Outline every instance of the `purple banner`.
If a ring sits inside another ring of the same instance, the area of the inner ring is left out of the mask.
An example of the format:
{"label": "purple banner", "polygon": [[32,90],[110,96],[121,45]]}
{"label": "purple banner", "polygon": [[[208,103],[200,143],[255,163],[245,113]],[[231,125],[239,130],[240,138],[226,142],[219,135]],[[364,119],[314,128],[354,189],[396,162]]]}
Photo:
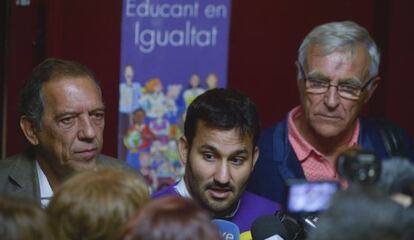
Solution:
{"label": "purple banner", "polygon": [[173,183],[183,174],[183,167],[179,160],[177,149],[177,141],[183,132],[183,121],[187,106],[199,95],[207,89],[226,86],[227,76],[227,59],[230,13],[230,0],[123,0],[121,55],[118,142],[118,157],[143,174],[154,191]]}

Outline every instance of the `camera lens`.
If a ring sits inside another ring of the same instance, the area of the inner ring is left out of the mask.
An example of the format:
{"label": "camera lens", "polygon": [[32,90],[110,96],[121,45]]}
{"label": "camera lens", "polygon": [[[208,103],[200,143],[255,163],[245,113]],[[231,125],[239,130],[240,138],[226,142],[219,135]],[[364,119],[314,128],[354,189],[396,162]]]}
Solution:
{"label": "camera lens", "polygon": [[341,177],[349,181],[363,183],[371,184],[376,182],[379,178],[381,170],[381,163],[379,157],[375,153],[365,150],[355,149],[351,149],[342,153],[337,159],[337,170]]}

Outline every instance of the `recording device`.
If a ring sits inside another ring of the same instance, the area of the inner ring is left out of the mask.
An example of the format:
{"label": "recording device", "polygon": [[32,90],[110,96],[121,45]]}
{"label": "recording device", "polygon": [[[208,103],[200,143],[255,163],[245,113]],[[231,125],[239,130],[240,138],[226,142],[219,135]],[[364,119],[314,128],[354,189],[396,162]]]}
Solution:
{"label": "recording device", "polygon": [[355,149],[350,149],[342,153],[337,159],[337,168],[338,172],[342,177],[355,184],[370,185],[374,185],[387,194],[390,195],[398,193],[405,195],[414,199],[414,165],[409,159],[400,157],[393,157],[389,159],[385,159],[381,161],[379,157],[373,152],[354,148]]}
{"label": "recording device", "polygon": [[339,187],[339,183],[332,181],[323,181],[309,182],[305,180],[289,180],[287,183],[287,188],[282,203],[282,210],[273,215],[262,216],[256,219],[252,225],[251,230],[253,240],[302,240],[306,239],[306,235],[310,229],[316,228],[318,219],[318,213],[326,209],[329,205],[331,199]]}
{"label": "recording device", "polygon": [[339,155],[337,159],[336,166],[338,172],[340,176],[352,183],[365,184],[373,184],[377,182],[381,174],[381,160],[374,152],[353,148],[346,151]]}
{"label": "recording device", "polygon": [[310,182],[305,180],[288,180],[287,183],[287,189],[282,204],[285,211],[297,215],[305,216],[317,214],[322,211],[327,209],[331,200],[333,196],[339,188],[339,183],[334,181],[314,181]]}
{"label": "recording device", "polygon": [[[257,219],[253,224],[251,230],[253,240],[305,240],[307,234],[311,229],[316,228],[319,219],[318,214],[329,207],[331,199],[338,190],[340,186],[338,182],[330,181],[307,182],[306,180],[288,180],[287,186],[282,203],[283,210],[274,215],[264,216]],[[357,149],[350,149],[339,155],[336,165],[338,173],[351,184],[368,185],[374,185],[379,187],[384,191],[390,194],[395,193],[403,193],[414,198],[414,165],[406,159],[398,159],[394,158],[387,160],[381,161],[377,155],[370,151]]]}
{"label": "recording device", "polygon": [[305,239],[308,232],[312,229],[317,227],[317,222],[319,219],[318,214],[328,208],[332,198],[339,188],[339,183],[335,181],[311,181],[301,180],[287,180],[287,187],[282,202],[282,208],[284,209],[276,214],[279,220],[285,228],[288,235],[287,239],[291,240],[293,239],[298,240]]}
{"label": "recording device", "polygon": [[[296,216],[315,216],[329,207],[331,199],[338,190],[340,186],[337,181],[317,181],[295,180],[287,180],[287,187],[283,199],[282,204],[284,211],[285,211]],[[381,161],[377,155],[370,151],[353,148],[346,151],[339,155],[336,162],[337,171],[341,177],[351,182],[361,184],[373,184],[377,182],[380,177],[382,169],[381,165]],[[311,222],[307,221],[312,227],[313,217]]]}
{"label": "recording device", "polygon": [[257,218],[253,223],[251,229],[252,239],[255,240],[302,240],[306,239],[306,233],[305,229],[303,225],[302,218],[292,215],[282,210],[273,215],[268,215]]}
{"label": "recording device", "polygon": [[213,219],[212,221],[217,227],[220,233],[220,234],[224,240],[229,239],[236,240],[240,240],[240,231],[237,225],[229,221],[224,220],[220,219]]}

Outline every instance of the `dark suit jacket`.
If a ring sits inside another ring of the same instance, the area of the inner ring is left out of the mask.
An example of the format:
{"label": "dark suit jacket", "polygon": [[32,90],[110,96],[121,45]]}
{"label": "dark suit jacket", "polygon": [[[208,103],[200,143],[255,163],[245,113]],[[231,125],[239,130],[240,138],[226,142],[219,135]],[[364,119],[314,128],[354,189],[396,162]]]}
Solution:
{"label": "dark suit jacket", "polygon": [[[15,155],[0,161],[0,195],[9,195],[14,197],[27,199],[33,201],[38,204],[40,204],[40,190],[38,176],[36,168],[36,161],[31,151],[25,151],[25,152]],[[101,165],[126,167],[125,163],[109,156],[99,155],[97,159],[97,164]]]}

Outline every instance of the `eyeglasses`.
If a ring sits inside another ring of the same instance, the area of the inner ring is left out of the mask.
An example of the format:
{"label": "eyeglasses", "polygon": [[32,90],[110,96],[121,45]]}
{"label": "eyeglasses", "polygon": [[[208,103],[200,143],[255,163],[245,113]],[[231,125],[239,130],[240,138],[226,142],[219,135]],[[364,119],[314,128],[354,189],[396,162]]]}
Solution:
{"label": "eyeglasses", "polygon": [[306,77],[306,75],[302,65],[298,61],[299,68],[305,82],[306,92],[313,94],[323,94],[327,92],[331,86],[335,87],[340,97],[351,100],[358,100],[363,92],[368,88],[375,78],[375,76],[369,79],[366,83],[362,85],[351,80],[345,81],[340,82],[336,85],[331,84],[331,82],[323,79],[314,78],[310,78]]}

